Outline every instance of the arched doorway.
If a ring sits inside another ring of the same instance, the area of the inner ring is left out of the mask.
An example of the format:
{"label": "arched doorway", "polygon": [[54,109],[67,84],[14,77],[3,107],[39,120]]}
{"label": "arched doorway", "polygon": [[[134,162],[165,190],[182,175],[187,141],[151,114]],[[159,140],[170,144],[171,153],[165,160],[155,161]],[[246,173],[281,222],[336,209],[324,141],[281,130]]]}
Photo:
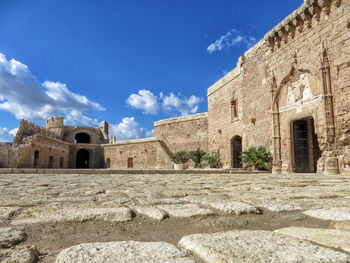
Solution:
{"label": "arched doorway", "polygon": [[321,152],[315,132],[314,127],[314,122],[312,117],[302,119],[298,120],[292,122],[292,147],[293,159],[292,164],[293,168],[293,172],[300,173],[312,173],[316,172],[317,168],[317,161],[321,156]]}
{"label": "arched doorway", "polygon": [[48,168],[52,169],[53,168],[53,164],[54,160],[53,156],[51,156],[49,157]]}
{"label": "arched doorway", "polygon": [[77,133],[75,136],[75,142],[78,143],[85,143],[87,144],[91,143],[90,136],[89,134],[85,133]]}
{"label": "arched doorway", "polygon": [[39,151],[35,151],[34,154],[34,168],[37,168],[38,167],[39,159]]}
{"label": "arched doorway", "polygon": [[128,158],[127,163],[127,167],[129,168],[133,168],[133,158],[129,157],[131,158]]}
{"label": "arched doorway", "polygon": [[60,168],[64,168],[64,159],[62,156],[60,159]]}
{"label": "arched doorway", "polygon": [[89,153],[88,151],[84,149],[81,149],[77,151],[76,158],[76,168],[89,168]]}
{"label": "arched doorway", "polygon": [[106,168],[110,168],[111,161],[110,158],[107,158],[105,162],[105,166]]}
{"label": "arched doorway", "polygon": [[241,160],[242,146],[242,138],[239,136],[235,136],[231,141],[231,148],[232,164],[231,164],[233,168],[242,168]]}

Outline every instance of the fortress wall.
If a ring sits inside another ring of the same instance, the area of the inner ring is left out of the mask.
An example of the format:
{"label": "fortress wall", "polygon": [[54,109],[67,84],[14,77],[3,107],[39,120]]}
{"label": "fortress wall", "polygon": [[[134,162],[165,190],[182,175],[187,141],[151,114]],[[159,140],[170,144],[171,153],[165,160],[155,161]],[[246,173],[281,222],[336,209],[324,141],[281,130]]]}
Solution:
{"label": "fortress wall", "polygon": [[[114,144],[107,144],[103,145],[105,161],[109,158],[110,160],[110,168],[128,168],[128,161],[129,158],[132,158],[132,167],[129,168],[133,168],[170,169],[172,165],[172,162],[166,147],[161,142],[154,138],[147,138],[143,139],[128,141],[121,141]],[[129,165],[130,166],[130,160]]]}
{"label": "fortress wall", "polygon": [[[342,155],[347,148],[338,140],[343,137],[346,132],[346,125],[350,120],[349,110],[350,78],[350,1],[307,1],[299,9],[294,12],[267,34],[266,37],[245,53],[235,69],[208,89],[209,150],[219,148],[224,165],[230,164],[231,154],[230,138],[236,135],[241,135],[243,139],[243,149],[247,149],[251,146],[264,145],[273,153],[273,121],[272,117],[273,107],[272,98],[276,96],[279,107],[277,111],[280,115],[281,154],[283,166],[286,171],[291,171],[291,121],[312,115],[315,122],[315,129],[320,146],[323,150],[323,154]],[[321,59],[324,60],[324,53],[326,49],[330,65],[330,77],[334,98],[334,107],[336,142],[337,151],[325,141],[327,136],[326,131],[328,126],[325,114],[324,90]],[[234,96],[238,96],[238,121],[234,122],[228,117],[231,105],[229,100]]]}
{"label": "fortress wall", "polygon": [[187,151],[199,149],[203,150],[207,152],[208,150],[208,115],[209,114],[205,113],[198,114],[174,118],[158,121],[154,123],[154,136],[159,140],[163,141],[173,154],[174,153],[180,151]]}

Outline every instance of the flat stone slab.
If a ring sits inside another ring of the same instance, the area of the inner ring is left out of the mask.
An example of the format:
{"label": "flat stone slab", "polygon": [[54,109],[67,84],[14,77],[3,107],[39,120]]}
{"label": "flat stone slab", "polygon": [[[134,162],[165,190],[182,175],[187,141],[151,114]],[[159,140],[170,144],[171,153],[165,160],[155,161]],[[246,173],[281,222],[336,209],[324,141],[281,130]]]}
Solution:
{"label": "flat stone slab", "polygon": [[32,216],[28,218],[22,218],[20,217],[11,221],[11,224],[17,225],[22,224],[48,223],[55,222],[80,222],[92,220],[101,220],[113,222],[121,222],[128,221],[132,219],[132,213],[130,209],[125,207],[113,208],[97,208],[75,207],[67,208],[56,209],[45,211],[41,211],[40,213],[36,213],[35,211],[25,214],[25,216],[30,215]]}
{"label": "flat stone slab", "polygon": [[8,248],[20,242],[25,239],[25,234],[23,231],[10,227],[2,227],[4,228],[0,228],[0,247],[3,248]]}
{"label": "flat stone slab", "polygon": [[211,215],[215,213],[210,209],[206,209],[202,208],[195,204],[186,204],[182,205],[173,204],[169,205],[160,205],[156,207],[163,210],[170,216],[175,217],[191,217],[198,216]]}
{"label": "flat stone slab", "polygon": [[287,228],[283,228],[274,231],[281,234],[289,235],[296,238],[309,240],[318,244],[338,249],[341,249],[349,253],[350,253],[350,232],[346,231],[337,230],[329,229],[303,228],[305,227],[291,227]]}
{"label": "flat stone slab", "polygon": [[162,221],[164,219],[168,217],[168,215],[162,210],[153,206],[137,206],[132,208],[136,213],[144,215],[150,218],[158,221]]}
{"label": "flat stone slab", "polygon": [[36,262],[37,256],[37,252],[35,249],[31,248],[23,248],[21,249],[4,249],[0,250],[0,262],[3,263],[31,263]]}
{"label": "flat stone slab", "polygon": [[333,229],[346,231],[350,231],[350,221],[334,221],[330,224],[329,228]]}
{"label": "flat stone slab", "polygon": [[334,207],[330,208],[322,209],[310,210],[304,211],[303,214],[324,220],[342,221],[349,220],[350,220],[350,207]]}
{"label": "flat stone slab", "polygon": [[332,262],[344,263],[350,261],[350,255],[327,248],[315,245],[308,241],[299,239],[268,231],[246,231],[234,231],[210,234],[197,234],[183,237],[179,242],[179,246],[191,251],[195,255],[205,262],[216,263],[229,262],[233,263],[250,262],[266,262],[283,263],[287,262],[292,263],[306,262],[311,263],[334,263]]}
{"label": "flat stone slab", "polygon": [[123,263],[138,263],[142,262],[155,263],[161,262],[168,263],[195,263],[195,261],[189,257],[185,252],[179,250],[173,245],[162,242],[145,242],[123,241],[121,242],[93,243],[87,243],[74,246],[62,250],[57,257],[55,263]]}
{"label": "flat stone slab", "polygon": [[12,216],[12,214],[20,209],[20,207],[0,207],[0,223],[3,223],[4,222]]}
{"label": "flat stone slab", "polygon": [[219,202],[205,202],[205,203],[213,208],[221,211],[225,213],[236,214],[236,215],[245,214],[259,214],[263,211],[256,207],[242,202],[235,201],[231,201],[225,202],[221,201]]}

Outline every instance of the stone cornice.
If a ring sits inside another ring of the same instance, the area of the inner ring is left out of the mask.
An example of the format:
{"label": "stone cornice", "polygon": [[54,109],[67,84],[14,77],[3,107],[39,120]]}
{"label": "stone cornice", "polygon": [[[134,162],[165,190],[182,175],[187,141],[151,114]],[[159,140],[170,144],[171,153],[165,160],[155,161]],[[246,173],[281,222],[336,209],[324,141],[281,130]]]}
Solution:
{"label": "stone cornice", "polygon": [[301,32],[306,28],[311,28],[313,19],[319,21],[322,13],[328,16],[334,8],[338,8],[341,4],[343,0],[304,0],[304,2],[298,9],[293,12],[288,16],[280,23],[265,35],[264,40],[274,51],[276,47],[279,48],[284,43],[288,43],[288,39],[294,39],[296,31]]}

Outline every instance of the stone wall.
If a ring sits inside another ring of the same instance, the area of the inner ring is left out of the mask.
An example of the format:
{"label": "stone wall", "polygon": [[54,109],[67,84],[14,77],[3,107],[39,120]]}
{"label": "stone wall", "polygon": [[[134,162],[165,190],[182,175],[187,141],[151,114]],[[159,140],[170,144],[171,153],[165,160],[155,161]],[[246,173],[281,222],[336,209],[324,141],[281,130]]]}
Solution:
{"label": "stone wall", "polygon": [[75,143],[75,135],[79,133],[85,133],[89,135],[91,140],[90,143],[93,144],[102,144],[107,142],[101,129],[99,128],[88,127],[82,126],[64,126],[64,133],[63,140],[70,143]]}
{"label": "stone wall", "polygon": [[[36,135],[29,141],[25,144],[21,144],[15,147],[18,152],[17,157],[16,168],[49,168],[49,160],[51,156],[53,159],[52,164],[52,168],[60,168],[60,159],[63,158],[63,168],[68,168],[69,158],[69,144],[56,139],[49,138],[45,136],[40,135]],[[35,164],[34,158],[36,150],[38,153],[38,158]]]}
{"label": "stone wall", "polygon": [[[294,12],[267,34],[264,39],[259,42],[244,54],[235,69],[208,89],[209,151],[219,148],[224,165],[230,165],[231,155],[230,138],[239,135],[243,137],[243,149],[247,149],[251,146],[265,145],[274,155],[274,168],[288,172],[293,171],[292,124],[295,120],[306,118],[313,118],[318,143],[322,151],[322,155],[317,164],[318,172],[326,171],[336,164],[335,158],[339,159],[339,168],[342,172],[346,166],[345,160],[348,145],[339,141],[349,130],[346,125],[350,120],[349,110],[350,80],[350,1],[306,1],[299,9]],[[230,101],[236,96],[238,100],[238,120],[229,119],[231,105]]]}
{"label": "stone wall", "polygon": [[158,121],[154,123],[154,136],[159,140],[163,141],[173,154],[174,153],[180,151],[187,151],[199,149],[206,151],[208,150],[208,115],[209,114],[205,113],[198,114],[174,118]]}
{"label": "stone wall", "polygon": [[9,151],[12,147],[12,144],[10,143],[0,143],[0,168],[5,168],[9,167]]}
{"label": "stone wall", "polygon": [[147,168],[170,169],[172,166],[172,162],[170,157],[170,153],[167,148],[162,142],[155,138],[145,138],[147,139],[142,139],[127,141],[120,141],[113,144],[107,144],[103,145],[105,161],[106,166],[108,167],[108,162],[110,168]]}
{"label": "stone wall", "polygon": [[33,123],[22,119],[20,122],[20,125],[17,132],[15,137],[14,140],[15,143],[23,143],[23,140],[27,137],[34,136],[32,135],[39,134],[51,138],[60,139],[60,137],[56,134],[45,128],[43,128]]}

